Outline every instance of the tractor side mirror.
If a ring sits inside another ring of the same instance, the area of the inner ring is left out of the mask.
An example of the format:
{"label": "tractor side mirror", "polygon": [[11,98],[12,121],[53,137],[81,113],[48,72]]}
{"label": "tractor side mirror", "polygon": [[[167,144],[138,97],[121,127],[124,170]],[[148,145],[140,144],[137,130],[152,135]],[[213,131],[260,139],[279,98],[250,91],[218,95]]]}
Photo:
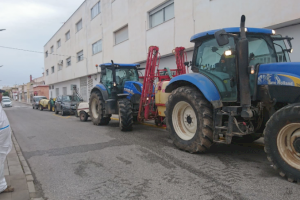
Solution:
{"label": "tractor side mirror", "polygon": [[101,68],[101,73],[102,75],[106,75],[106,68],[102,67],[104,68]]}
{"label": "tractor side mirror", "polygon": [[216,39],[219,46],[223,46],[229,43],[228,35],[227,34],[225,30],[223,28],[222,30],[216,31],[214,35]]}

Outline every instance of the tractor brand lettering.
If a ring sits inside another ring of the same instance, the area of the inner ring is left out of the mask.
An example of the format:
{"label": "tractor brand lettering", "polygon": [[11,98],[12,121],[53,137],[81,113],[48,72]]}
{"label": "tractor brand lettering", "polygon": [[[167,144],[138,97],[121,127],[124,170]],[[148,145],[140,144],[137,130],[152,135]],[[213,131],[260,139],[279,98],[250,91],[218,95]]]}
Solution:
{"label": "tractor brand lettering", "polygon": [[135,93],[131,90],[127,88],[124,88],[124,92],[125,91],[131,94],[133,94]]}
{"label": "tractor brand lettering", "polygon": [[258,76],[258,85],[278,85],[291,86],[295,86],[295,85],[294,81],[290,78],[284,75],[272,74],[262,74]]}

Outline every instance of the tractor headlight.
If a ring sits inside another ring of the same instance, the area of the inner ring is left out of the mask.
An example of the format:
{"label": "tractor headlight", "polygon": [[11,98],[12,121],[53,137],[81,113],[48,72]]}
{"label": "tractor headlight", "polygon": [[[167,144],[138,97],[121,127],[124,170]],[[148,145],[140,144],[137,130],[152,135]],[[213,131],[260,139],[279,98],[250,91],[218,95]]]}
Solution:
{"label": "tractor headlight", "polygon": [[228,56],[232,55],[232,51],[230,50],[226,50],[225,53],[226,56]]}

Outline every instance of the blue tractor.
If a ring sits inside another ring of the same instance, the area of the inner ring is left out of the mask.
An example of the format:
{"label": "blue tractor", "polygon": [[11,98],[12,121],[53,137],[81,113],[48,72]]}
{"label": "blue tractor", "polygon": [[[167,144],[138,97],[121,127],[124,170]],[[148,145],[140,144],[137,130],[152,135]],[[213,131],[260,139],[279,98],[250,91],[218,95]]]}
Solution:
{"label": "blue tractor", "polygon": [[90,117],[94,125],[107,125],[109,122],[112,114],[119,114],[119,126],[122,131],[131,131],[132,129],[133,121],[137,118],[139,106],[140,96],[141,98],[142,85],[139,81],[138,70],[142,69],[139,64],[127,64],[113,63],[113,60],[112,63],[107,63],[100,65],[101,69],[101,76],[100,83],[95,86],[92,90],[89,102]]}
{"label": "blue tractor", "polygon": [[293,38],[276,35],[274,30],[258,28],[245,28],[245,16],[241,16],[241,27],[226,28],[221,30],[213,30],[197,34],[191,37],[191,42],[195,43],[192,63],[188,64],[195,73],[177,76],[170,81],[165,91],[170,94],[166,106],[166,120],[167,128],[174,143],[178,148],[192,153],[207,151],[213,143],[224,143],[229,144],[235,140],[242,140],[250,143],[264,135],[265,149],[268,159],[281,176],[286,177],[290,182],[300,182],[300,63],[291,63],[288,54],[292,52],[291,42]]}

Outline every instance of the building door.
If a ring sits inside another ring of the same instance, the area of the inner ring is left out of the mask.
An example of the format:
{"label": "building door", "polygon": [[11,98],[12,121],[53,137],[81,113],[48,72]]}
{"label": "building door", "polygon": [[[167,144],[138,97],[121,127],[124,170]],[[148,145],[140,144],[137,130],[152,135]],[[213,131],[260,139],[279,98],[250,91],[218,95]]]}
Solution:
{"label": "building door", "polygon": [[67,87],[63,87],[63,95],[67,95]]}
{"label": "building door", "polygon": [[88,100],[87,95],[87,77],[82,77],[84,78],[80,78],[80,94],[84,101],[87,101]]}
{"label": "building door", "polygon": [[56,88],[56,99],[59,95],[59,88]]}

